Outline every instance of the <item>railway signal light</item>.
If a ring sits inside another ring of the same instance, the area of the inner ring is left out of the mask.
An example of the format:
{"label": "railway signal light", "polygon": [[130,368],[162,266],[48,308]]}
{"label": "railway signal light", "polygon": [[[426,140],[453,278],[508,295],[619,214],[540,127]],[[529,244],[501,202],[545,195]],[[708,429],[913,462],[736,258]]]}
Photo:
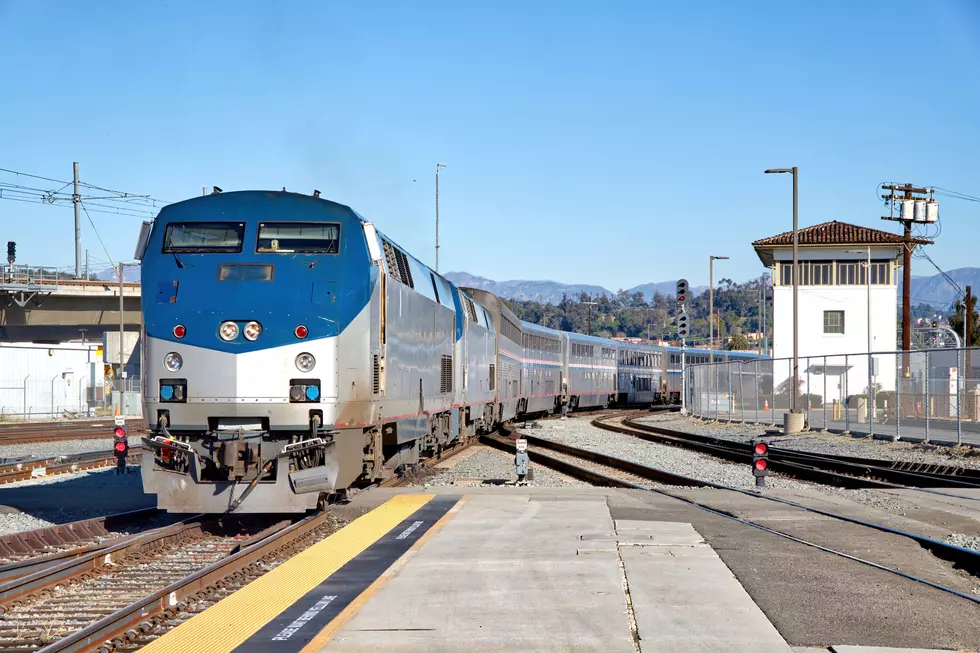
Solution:
{"label": "railway signal light", "polygon": [[683,305],[686,301],[689,289],[689,285],[687,279],[678,279],[676,286],[676,297],[678,304]]}
{"label": "railway signal light", "polygon": [[16,256],[16,243],[13,241],[7,241],[7,260],[9,265],[13,266]]}
{"label": "railway signal light", "polygon": [[753,442],[753,474],[756,479],[756,487],[765,487],[765,478],[768,474],[768,460],[769,448],[767,443],[760,441]]}
{"label": "railway signal light", "polygon": [[689,328],[689,319],[686,312],[681,312],[676,316],[678,334],[681,339],[686,339]]}

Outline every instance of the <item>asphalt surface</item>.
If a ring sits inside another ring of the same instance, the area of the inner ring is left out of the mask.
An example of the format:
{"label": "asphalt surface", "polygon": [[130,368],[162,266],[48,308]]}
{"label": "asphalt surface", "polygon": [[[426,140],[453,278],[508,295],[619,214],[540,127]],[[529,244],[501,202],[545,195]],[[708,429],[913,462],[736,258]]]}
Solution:
{"label": "asphalt surface", "polygon": [[[582,492],[604,493],[613,519],[690,522],[714,549],[790,645],[796,647],[825,647],[845,644],[869,646],[961,650],[980,650],[980,607],[976,603],[881,570],[800,544],[710,513],[668,497],[642,491],[589,488],[507,490],[509,492],[568,493],[569,499]],[[672,491],[810,541],[905,571],[974,595],[980,592],[980,579],[967,575],[929,553],[911,540],[728,491],[690,489]],[[374,493],[360,493],[345,510],[351,518],[383,502],[394,492],[419,492],[417,487]],[[850,502],[838,506],[869,521],[883,522],[890,514],[879,508]],[[466,494],[500,492],[500,488],[433,488],[440,494]],[[944,512],[922,514],[928,507],[919,508],[920,525],[943,521],[949,515]]]}

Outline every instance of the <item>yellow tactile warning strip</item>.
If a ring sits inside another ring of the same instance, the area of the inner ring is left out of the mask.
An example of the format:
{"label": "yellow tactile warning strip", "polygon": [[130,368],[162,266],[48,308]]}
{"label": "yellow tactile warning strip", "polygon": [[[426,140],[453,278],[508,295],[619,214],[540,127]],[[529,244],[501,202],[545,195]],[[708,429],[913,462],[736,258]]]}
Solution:
{"label": "yellow tactile warning strip", "polygon": [[462,507],[468,498],[463,497],[427,531],[419,538],[405,554],[401,556],[380,576],[312,639],[301,651],[301,653],[315,653],[321,650],[334,636],[340,629],[366,602],[372,596],[413,557],[426,541],[438,532],[448,520],[452,518]]}
{"label": "yellow tactile warning strip", "polygon": [[176,652],[213,653],[227,653],[245,641],[262,627],[432,499],[434,494],[397,495],[377,508],[257,579],[143,648],[142,653],[172,653]]}

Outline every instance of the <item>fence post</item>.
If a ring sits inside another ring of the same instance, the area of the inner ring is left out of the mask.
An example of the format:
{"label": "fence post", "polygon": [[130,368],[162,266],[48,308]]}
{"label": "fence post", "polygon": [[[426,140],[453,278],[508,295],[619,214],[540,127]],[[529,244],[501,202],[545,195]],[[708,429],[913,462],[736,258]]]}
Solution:
{"label": "fence post", "polygon": [[848,355],[844,355],[844,362],[843,387],[843,404],[845,426],[844,430],[845,434],[850,432],[849,425],[849,418],[848,397],[849,387],[849,359]]}
{"label": "fence post", "polygon": [[930,439],[930,404],[929,381],[929,351],[926,349],[923,361],[924,395],[925,431],[925,442],[928,443]]}
{"label": "fence post", "polygon": [[743,384],[744,370],[744,366],[740,361],[739,364],[738,374],[739,382],[739,396],[741,412],[741,422],[744,423],[745,422],[744,399]]}
{"label": "fence post", "polygon": [[897,356],[894,360],[893,368],[896,372],[896,433],[895,440],[901,440],[901,431],[900,429],[902,413],[902,387],[904,380],[904,371],[901,365],[901,356]]}
{"label": "fence post", "polygon": [[828,426],[827,415],[827,357],[823,356],[823,394],[822,398],[823,418],[823,429],[827,430]]}
{"label": "fence post", "polygon": [[770,371],[770,414],[772,426],[775,426],[776,422],[775,413],[775,387],[776,385],[774,381],[775,377],[775,360],[771,358],[769,363]]}
{"label": "fence post", "polygon": [[809,357],[804,358],[806,366],[806,425],[808,429],[811,423],[811,414],[810,414],[812,406],[811,391],[811,383],[810,370],[811,366]]}
{"label": "fence post", "polygon": [[728,405],[728,419],[730,423],[733,418],[733,405],[735,398],[732,383],[732,363],[728,362],[726,366],[727,368],[728,401],[726,402]]}
{"label": "fence post", "polygon": [[956,358],[957,366],[956,392],[957,396],[956,408],[957,412],[957,444],[962,445],[962,415],[963,411],[962,398],[962,394],[960,390],[963,375],[961,372],[961,354],[963,354],[962,350],[957,350]]}

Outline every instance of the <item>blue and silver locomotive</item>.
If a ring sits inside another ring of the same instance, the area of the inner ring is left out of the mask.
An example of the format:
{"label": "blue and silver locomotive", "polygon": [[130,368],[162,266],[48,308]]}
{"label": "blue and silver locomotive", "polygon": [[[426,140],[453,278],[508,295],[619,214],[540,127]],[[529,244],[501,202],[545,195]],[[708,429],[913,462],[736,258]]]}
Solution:
{"label": "blue and silver locomotive", "polygon": [[460,289],[409,254],[351,208],[314,196],[285,192],[245,191],[213,194],[169,205],[141,233],[137,254],[142,261],[144,414],[151,432],[144,440],[143,490],[156,494],[159,507],[175,512],[302,512],[331,497],[390,476],[458,440],[494,430],[498,423],[524,414],[668,399],[668,357],[663,349],[561,332],[522,322],[497,297],[484,291]]}

